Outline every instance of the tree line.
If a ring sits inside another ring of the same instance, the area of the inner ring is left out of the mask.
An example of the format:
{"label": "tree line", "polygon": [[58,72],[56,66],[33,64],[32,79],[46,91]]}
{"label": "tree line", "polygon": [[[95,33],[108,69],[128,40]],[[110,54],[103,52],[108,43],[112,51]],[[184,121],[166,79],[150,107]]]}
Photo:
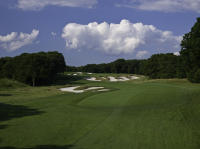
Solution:
{"label": "tree line", "polygon": [[188,78],[189,81],[193,82],[200,83],[200,17],[199,19],[198,17],[196,22],[189,33],[185,34],[181,43],[181,47],[180,56],[177,56],[172,53],[162,54],[158,54],[152,55],[149,59],[143,60],[129,60],[119,59],[113,62],[105,64],[106,63],[100,64],[89,64],[85,66],[77,67],[67,66],[67,71],[78,71],[98,73],[131,73],[145,75],[149,76],[149,77],[154,79],[159,78]]}
{"label": "tree line", "polygon": [[50,83],[53,82],[53,81],[57,74],[65,71],[65,67],[66,67],[64,58],[62,54],[55,51],[53,52],[43,52],[28,54],[29,53],[24,53],[18,56],[14,57],[6,57],[0,58],[0,78],[8,78],[12,79],[17,80],[24,83],[29,84],[33,86],[45,85]]}
{"label": "tree line", "polygon": [[165,54],[158,54],[152,55],[149,59],[143,60],[129,60],[119,59],[113,62],[105,64],[106,63],[100,64],[89,64],[84,66],[76,67],[67,66],[67,71],[77,71],[97,73],[128,73],[133,74],[146,75],[153,79],[158,78],[182,78],[186,77],[186,72],[184,71],[180,56],[177,56],[172,53],[169,53]]}
{"label": "tree line", "polygon": [[189,81],[193,82],[200,83],[200,18],[197,18],[197,21],[194,25],[189,33],[185,34],[181,43],[181,49],[180,54],[181,55],[177,56],[172,53],[162,54],[158,54],[152,55],[149,59],[137,60],[129,60],[119,59],[115,61],[110,63],[96,64],[89,64],[84,66],[76,67],[70,66],[66,66],[64,58],[62,54],[55,51],[53,52],[42,52],[29,54],[25,53],[15,57],[6,57],[0,58],[0,78],[9,78],[23,82],[32,85],[32,86],[49,84],[49,83],[53,82],[57,74],[66,71],[77,71],[99,73],[125,73],[146,75],[153,79],[160,78],[188,78]]}

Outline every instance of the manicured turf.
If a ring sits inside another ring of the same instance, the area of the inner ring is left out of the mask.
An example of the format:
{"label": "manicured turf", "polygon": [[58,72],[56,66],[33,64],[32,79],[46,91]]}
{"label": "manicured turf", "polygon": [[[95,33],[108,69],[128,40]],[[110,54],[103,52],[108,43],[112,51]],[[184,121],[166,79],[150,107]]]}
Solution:
{"label": "manicured turf", "polygon": [[[33,87],[22,87],[14,89],[0,89],[0,148],[7,146],[14,147],[10,149],[30,148],[34,149],[38,148],[79,149],[200,149],[200,85],[188,83],[186,80],[175,80],[139,80],[124,82],[92,82],[81,80],[75,82],[71,82],[70,86],[75,83],[84,86],[102,86],[106,88],[110,88],[111,92],[88,92],[80,94],[68,93],[63,93],[57,89],[64,85],[32,88]],[[39,145],[47,145],[42,147]]]}

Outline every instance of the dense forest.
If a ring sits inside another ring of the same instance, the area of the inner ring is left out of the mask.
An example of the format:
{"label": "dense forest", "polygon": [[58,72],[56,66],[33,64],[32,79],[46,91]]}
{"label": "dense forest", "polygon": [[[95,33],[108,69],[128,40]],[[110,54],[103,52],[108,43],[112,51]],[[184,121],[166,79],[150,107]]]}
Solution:
{"label": "dense forest", "polygon": [[64,72],[65,70],[65,62],[64,58],[62,54],[57,52],[46,52],[48,53],[42,52],[38,52],[40,53],[31,53],[33,54],[24,53],[18,56],[14,57],[6,57],[0,58],[0,78],[8,78],[20,81],[29,84],[33,86],[44,85],[51,83],[54,79],[57,73]]}
{"label": "dense forest", "polygon": [[200,83],[200,18],[197,18],[197,22],[195,24],[192,28],[190,32],[184,35],[181,45],[182,49],[181,50],[181,54],[183,61],[183,65],[185,66],[185,70],[187,73],[187,77],[191,82],[195,82]]}
{"label": "dense forest", "polygon": [[57,52],[42,52],[30,54],[25,53],[15,57],[6,57],[0,58],[0,78],[9,78],[23,82],[29,84],[33,86],[42,85],[51,83],[54,79],[57,73],[60,73],[66,71],[79,71],[83,72],[104,73],[122,73],[139,74],[148,76],[153,79],[160,78],[188,78],[189,81],[193,82],[200,83],[200,18],[197,18],[197,21],[189,33],[185,34],[181,43],[181,49],[180,54],[181,55],[177,56],[172,53],[162,54],[158,54],[152,55],[149,59],[139,60],[129,60],[119,59],[113,62],[105,64],[89,64],[85,66],[76,67],[70,66],[66,66],[64,58],[62,54]]}
{"label": "dense forest", "polygon": [[67,71],[79,71],[83,72],[102,73],[126,73],[135,74],[146,75],[150,77],[151,78],[182,78],[186,77],[186,73],[183,67],[180,56],[177,56],[172,53],[169,53],[165,54],[160,54],[152,55],[150,59],[144,60],[129,60],[119,59],[113,62],[106,64],[89,64],[85,66],[77,67],[75,67],[67,66]]}

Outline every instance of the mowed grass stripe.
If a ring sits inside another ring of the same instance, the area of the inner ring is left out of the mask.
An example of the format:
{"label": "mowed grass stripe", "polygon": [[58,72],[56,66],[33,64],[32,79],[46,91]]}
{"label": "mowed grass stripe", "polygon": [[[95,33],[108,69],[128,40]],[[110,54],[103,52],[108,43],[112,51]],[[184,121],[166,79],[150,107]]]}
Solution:
{"label": "mowed grass stripe", "polygon": [[[115,98],[110,99],[105,97],[103,99],[105,105],[107,105],[105,100],[114,100],[115,105],[116,107],[117,98],[119,98],[126,104],[117,105],[117,109],[114,108],[114,112],[100,125],[86,136],[83,140],[79,142],[79,146],[85,146],[85,148],[93,148],[91,147],[100,148],[150,148],[154,149],[158,148],[192,148],[197,146],[194,142],[195,139],[192,135],[191,129],[184,120],[183,116],[179,110],[179,106],[186,102],[179,97],[186,97],[187,93],[184,88],[175,87],[175,89],[169,85],[164,84],[161,88],[160,83],[158,88],[156,84],[152,84],[151,86],[147,86],[147,88],[145,91],[146,85],[140,86],[134,90],[132,99],[126,99],[130,90],[124,88],[124,94],[123,98],[117,94],[116,94]],[[169,98],[164,94],[171,95],[175,95],[175,97],[170,96]],[[89,100],[95,102],[96,98],[91,100],[91,96]],[[148,95],[148,90],[150,94],[155,94],[152,96]],[[145,95],[140,93],[145,92]],[[99,106],[103,105],[101,102]],[[122,94],[123,92],[118,91]]]}
{"label": "mowed grass stripe", "polygon": [[[115,89],[114,91],[101,93],[95,92],[91,92],[80,94],[66,93],[56,92],[53,94],[51,87],[50,94],[48,94],[47,88],[42,88],[40,92],[44,89],[47,95],[43,93],[41,98],[33,89],[26,92],[26,100],[20,93],[9,97],[2,97],[1,102],[12,105],[24,105],[29,108],[33,108],[43,112],[37,115],[33,115],[16,118],[6,121],[0,121],[0,125],[6,125],[6,128],[0,130],[0,146],[11,146],[20,148],[25,147],[31,147],[39,145],[56,145],[60,146],[73,144],[73,148],[90,149],[123,149],[121,148],[131,149],[199,149],[199,134],[200,127],[199,123],[200,95],[200,86],[195,84],[191,84],[185,81],[173,80],[166,81],[160,80],[137,82],[137,81],[110,83],[112,82],[92,82],[87,84],[84,80],[85,85],[94,86],[103,86],[107,88]],[[12,93],[12,90],[4,93]],[[32,97],[28,98],[29,93]]]}

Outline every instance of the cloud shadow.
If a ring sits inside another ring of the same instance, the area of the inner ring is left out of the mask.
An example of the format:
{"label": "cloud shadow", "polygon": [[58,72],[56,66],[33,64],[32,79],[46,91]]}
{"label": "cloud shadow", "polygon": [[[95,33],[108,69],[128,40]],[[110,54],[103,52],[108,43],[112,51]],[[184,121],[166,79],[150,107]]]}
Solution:
{"label": "cloud shadow", "polygon": [[0,147],[0,149],[69,149],[73,147],[73,145],[66,145],[62,146],[54,145],[40,145],[35,147],[29,148],[19,148],[7,146],[8,147]]}
{"label": "cloud shadow", "polygon": [[[26,116],[36,115],[44,113],[45,112],[40,111],[36,109],[31,108],[21,105],[12,105],[10,104],[0,103],[0,122],[9,120],[14,118],[18,118]],[[0,129],[4,127],[1,124]]]}

